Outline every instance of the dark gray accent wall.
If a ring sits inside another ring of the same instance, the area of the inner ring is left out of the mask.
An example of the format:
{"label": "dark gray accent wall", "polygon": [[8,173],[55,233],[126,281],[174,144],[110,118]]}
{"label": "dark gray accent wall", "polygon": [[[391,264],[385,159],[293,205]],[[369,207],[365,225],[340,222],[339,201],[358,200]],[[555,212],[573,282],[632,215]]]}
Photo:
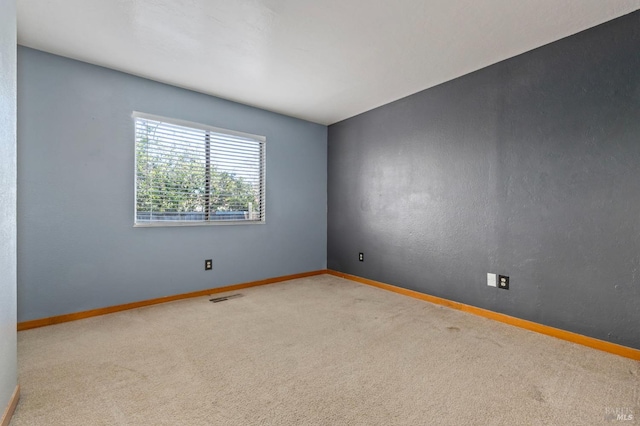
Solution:
{"label": "dark gray accent wall", "polygon": [[0,0],[0,172],[0,418],[4,414],[17,384],[16,285],[16,123],[16,0]]}
{"label": "dark gray accent wall", "polygon": [[[469,304],[639,349],[640,345],[640,11],[610,22],[333,125],[329,127],[328,192],[328,268]],[[487,272],[510,275],[511,290],[501,290],[487,286]],[[365,262],[358,262],[358,252],[365,253]]]}
{"label": "dark gray accent wall", "polygon": [[[18,319],[22,321],[273,277],[326,268],[326,185],[327,131],[326,127],[27,48],[19,47],[18,57]],[[266,224],[151,228],[133,228],[134,206],[134,141],[133,110],[266,136]],[[213,259],[213,271],[204,271],[204,259]]]}

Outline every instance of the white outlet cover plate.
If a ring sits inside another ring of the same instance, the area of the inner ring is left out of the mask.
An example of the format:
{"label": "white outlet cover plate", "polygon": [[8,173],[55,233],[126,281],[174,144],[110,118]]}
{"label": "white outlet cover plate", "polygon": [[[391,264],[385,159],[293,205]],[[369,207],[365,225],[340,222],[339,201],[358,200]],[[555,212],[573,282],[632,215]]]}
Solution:
{"label": "white outlet cover plate", "polygon": [[491,273],[487,273],[487,285],[493,287],[497,287],[497,278],[496,274]]}

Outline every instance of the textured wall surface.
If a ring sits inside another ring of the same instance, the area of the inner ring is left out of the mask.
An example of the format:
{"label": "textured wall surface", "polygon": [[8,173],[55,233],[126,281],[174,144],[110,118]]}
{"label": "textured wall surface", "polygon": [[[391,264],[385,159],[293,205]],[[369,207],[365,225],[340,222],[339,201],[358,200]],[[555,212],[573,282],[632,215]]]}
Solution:
{"label": "textured wall surface", "polygon": [[[328,267],[636,348],[640,346],[640,116],[640,11],[330,126],[329,130],[328,191]],[[486,273],[509,274],[512,288],[507,291],[486,286]],[[358,262],[357,252],[365,252],[365,262]]]}
{"label": "textured wall surface", "polygon": [[17,382],[16,337],[16,4],[15,0],[0,0],[0,72],[0,416],[1,418],[13,393]]}
{"label": "textured wall surface", "polygon": [[[278,276],[326,268],[326,172],[327,128],[322,126],[26,48],[18,49],[18,156],[18,314],[21,321]],[[134,200],[134,132],[132,110],[197,122],[267,137],[266,158],[266,225],[257,225],[133,228]],[[204,259],[213,259],[213,271],[204,271]]]}

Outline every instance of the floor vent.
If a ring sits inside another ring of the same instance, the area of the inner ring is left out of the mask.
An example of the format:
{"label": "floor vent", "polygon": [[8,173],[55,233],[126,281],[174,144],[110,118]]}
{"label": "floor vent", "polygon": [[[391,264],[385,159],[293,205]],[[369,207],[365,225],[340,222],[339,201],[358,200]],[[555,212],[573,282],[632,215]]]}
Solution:
{"label": "floor vent", "polygon": [[241,294],[234,294],[232,295],[231,295],[220,297],[210,299],[211,302],[216,303],[228,300],[234,298],[238,298],[244,296]]}

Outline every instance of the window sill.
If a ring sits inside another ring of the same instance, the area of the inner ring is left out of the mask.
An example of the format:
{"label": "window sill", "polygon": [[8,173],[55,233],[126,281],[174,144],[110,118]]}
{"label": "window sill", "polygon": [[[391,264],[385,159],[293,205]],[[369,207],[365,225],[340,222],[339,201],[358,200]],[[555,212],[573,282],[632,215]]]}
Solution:
{"label": "window sill", "polygon": [[133,228],[146,228],[169,227],[182,227],[205,226],[218,226],[241,225],[262,225],[266,223],[266,221],[255,221],[230,220],[226,221],[203,221],[181,222],[177,221],[173,222],[148,222],[134,223]]}

